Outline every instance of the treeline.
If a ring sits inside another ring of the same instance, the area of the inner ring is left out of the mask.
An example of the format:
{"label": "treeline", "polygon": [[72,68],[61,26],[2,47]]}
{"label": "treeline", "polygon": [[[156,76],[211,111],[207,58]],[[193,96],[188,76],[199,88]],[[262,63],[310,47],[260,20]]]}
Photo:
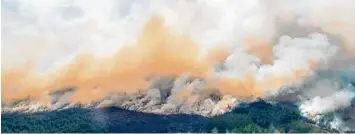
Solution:
{"label": "treeline", "polygon": [[300,133],[307,133],[311,132],[315,133],[328,132],[335,132],[335,130],[323,130],[315,126],[313,122],[308,120],[301,116],[297,106],[287,102],[280,102],[273,105],[262,100],[248,104],[240,104],[238,108],[234,109],[232,112],[219,116],[215,117],[208,121],[204,130],[214,130],[209,132],[217,132],[215,131],[226,133],[224,132],[243,133],[272,133],[276,132],[289,133],[295,132]]}
{"label": "treeline", "polygon": [[162,115],[130,111],[115,107],[111,107],[96,109],[89,109],[75,108],[58,111],[31,113],[8,113],[2,114],[1,132],[11,133],[16,132],[47,132],[93,132],[108,132],[151,133],[182,132],[242,132],[246,133],[273,132],[336,132],[333,130],[323,130],[315,126],[309,121],[301,117],[296,106],[288,103],[269,104],[261,100],[248,104],[242,104],[231,112],[218,116],[208,118],[197,115],[178,114],[174,115]]}

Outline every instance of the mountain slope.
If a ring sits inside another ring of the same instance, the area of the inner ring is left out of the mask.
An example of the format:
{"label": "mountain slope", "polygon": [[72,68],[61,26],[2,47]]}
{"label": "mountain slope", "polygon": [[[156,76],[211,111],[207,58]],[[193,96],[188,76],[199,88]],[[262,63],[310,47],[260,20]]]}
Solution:
{"label": "mountain slope", "polygon": [[273,132],[277,131],[282,132],[330,132],[330,130],[326,131],[314,126],[300,115],[295,106],[285,103],[279,103],[275,104],[267,103],[264,101],[260,100],[255,102],[242,104],[231,112],[221,115],[208,118],[199,115],[177,114],[165,115],[132,111],[122,109],[115,107],[108,107],[95,109],[73,108],[58,111],[31,113],[8,113],[2,114],[2,132],[128,132],[132,133],[149,132],[157,132],[161,133],[166,132],[227,132]]}

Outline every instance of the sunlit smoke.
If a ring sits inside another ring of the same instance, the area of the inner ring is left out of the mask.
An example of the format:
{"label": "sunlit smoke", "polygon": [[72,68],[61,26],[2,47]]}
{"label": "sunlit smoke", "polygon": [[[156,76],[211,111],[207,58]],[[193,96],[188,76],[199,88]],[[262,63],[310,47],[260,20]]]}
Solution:
{"label": "sunlit smoke", "polygon": [[[321,69],[328,69],[339,68],[349,64],[355,64],[355,37],[355,9],[353,0],[302,0],[298,1],[286,0],[274,0],[266,2],[262,0],[224,1],[125,1],[104,0],[99,2],[82,0],[45,2],[45,0],[29,1],[24,0],[14,1],[3,0],[2,5],[2,91],[2,100],[9,100],[29,97],[38,99],[43,103],[49,103],[48,93],[60,89],[71,87],[76,89],[69,98],[72,103],[80,102],[85,103],[102,98],[111,93],[133,93],[139,90],[149,88],[152,83],[148,77],[159,76],[180,77],[185,74],[202,80],[193,84],[175,83],[174,96],[170,101],[174,101],[192,103],[199,101],[198,94],[217,89],[223,96],[221,101],[216,103],[218,107],[227,107],[235,98],[242,99],[248,97],[265,97],[267,92],[277,96],[281,87],[286,88],[301,83]],[[301,102],[301,107],[318,114],[331,112],[340,108],[332,105],[342,104],[344,108],[348,106],[349,101],[353,96],[353,91],[329,93],[327,97],[315,97],[325,90],[320,87],[297,89],[298,90],[311,90],[307,96],[310,100]],[[298,27],[310,27],[316,29],[305,32],[298,36],[284,35],[281,31],[292,32],[292,29],[281,29],[280,25],[291,25],[291,27],[301,31]],[[333,38],[339,39],[341,42],[332,42]]]}
{"label": "sunlit smoke", "polygon": [[[184,73],[188,73],[194,77],[199,77],[208,79],[208,86],[216,87],[223,93],[231,94],[242,97],[251,96],[263,96],[264,89],[273,88],[277,88],[281,86],[285,83],[294,81],[306,76],[307,71],[296,68],[295,72],[288,75],[280,75],[272,76],[266,79],[256,80],[255,74],[250,73],[243,76],[234,76],[234,78],[222,76],[214,76],[212,70],[213,64],[226,58],[228,52],[226,46],[216,47],[210,50],[204,58],[200,58],[201,51],[197,45],[186,35],[176,35],[165,28],[164,23],[161,17],[153,17],[145,26],[142,32],[138,37],[136,43],[131,45],[127,45],[120,49],[112,57],[104,57],[98,58],[88,52],[79,54],[73,62],[49,73],[44,75],[31,74],[35,72],[23,71],[30,74],[17,74],[22,72],[17,70],[14,75],[5,73],[3,86],[5,99],[9,98],[24,97],[28,96],[35,97],[40,97],[53,90],[71,86],[79,89],[72,96],[73,101],[86,102],[97,99],[113,92],[124,92],[131,93],[148,87],[149,83],[145,78],[152,76],[180,75]],[[264,56],[264,52],[256,51],[262,59]],[[252,46],[260,51],[265,46]],[[9,87],[17,88],[17,91],[9,92]],[[20,75],[21,79],[13,76]],[[41,81],[41,83],[36,83],[36,81]],[[20,85],[17,83],[25,83]]]}

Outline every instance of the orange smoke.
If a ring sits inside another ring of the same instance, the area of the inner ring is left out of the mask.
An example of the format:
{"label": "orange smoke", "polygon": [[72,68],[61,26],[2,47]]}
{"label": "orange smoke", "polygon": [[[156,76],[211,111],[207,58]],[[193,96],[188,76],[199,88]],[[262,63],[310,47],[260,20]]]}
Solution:
{"label": "orange smoke", "polygon": [[[212,55],[202,59],[197,59],[200,53],[199,47],[186,35],[175,35],[169,31],[164,26],[164,21],[159,17],[156,16],[150,19],[141,33],[138,37],[136,43],[132,45],[127,45],[121,49],[112,57],[108,57],[97,59],[92,53],[83,53],[78,55],[73,62],[40,78],[32,79],[33,74],[29,74],[32,70],[27,68],[20,71],[16,70],[8,70],[3,72],[3,78],[2,91],[3,99],[10,99],[26,97],[26,96],[37,97],[43,96],[47,92],[65,87],[76,87],[78,90],[72,95],[71,100],[78,102],[85,102],[103,97],[105,95],[112,92],[134,92],[139,89],[145,88],[150,84],[144,78],[153,75],[179,75],[183,73],[189,73],[193,76],[198,77],[205,77],[209,76],[211,64],[217,60],[223,59],[224,53],[226,49],[217,47],[208,53]],[[9,89],[15,86],[18,90],[13,92]]]}
{"label": "orange smoke", "polygon": [[208,83],[209,87],[218,87],[222,94],[232,94],[240,97],[244,97],[252,95],[257,96],[261,96],[261,94],[260,92],[255,90],[254,86],[256,81],[255,82],[254,74],[249,73],[241,77],[221,77],[214,79]]}
{"label": "orange smoke", "polygon": [[192,89],[191,87],[186,87],[186,88],[182,90],[182,91],[177,94],[177,98],[181,99],[189,97],[191,93]]}
{"label": "orange smoke", "polygon": [[24,98],[28,96],[32,96],[39,97],[44,95],[45,93],[43,89],[48,81],[47,79],[41,79],[44,77],[38,74],[34,74],[32,71],[32,64],[29,62],[25,64],[23,68],[14,68],[3,70],[1,75],[2,79],[2,89],[1,91],[3,100],[16,99]]}
{"label": "orange smoke", "polygon": [[298,81],[302,79],[307,76],[310,71],[309,69],[305,69],[301,68],[291,72],[290,74],[279,75],[273,76],[266,76],[265,79],[259,80],[256,79],[254,74],[250,73],[248,73],[245,75],[241,77],[220,77],[215,80],[209,82],[209,86],[217,87],[221,92],[223,94],[231,94],[240,97],[246,97],[251,96],[258,97],[262,97],[267,89],[271,89],[278,88],[288,83]]}
{"label": "orange smoke", "polygon": [[21,85],[21,80],[25,78],[26,78],[30,71],[30,69],[28,68],[12,68],[14,69],[3,70],[1,74],[2,80],[2,91],[1,89],[2,94],[2,96],[1,94],[2,99],[9,99],[14,98],[14,95],[16,95],[11,93],[14,92],[17,90],[14,86],[15,85]]}
{"label": "orange smoke", "polygon": [[[124,92],[131,93],[147,87],[150,83],[144,79],[153,75],[180,75],[184,73],[188,73],[195,77],[206,78],[211,77],[211,66],[217,61],[222,60],[228,55],[228,47],[223,46],[212,48],[204,58],[200,58],[201,51],[198,46],[186,35],[176,35],[172,33],[164,26],[164,22],[162,18],[155,16],[150,19],[145,26],[142,32],[138,37],[135,44],[127,45],[119,50],[111,57],[97,58],[91,52],[78,54],[73,62],[49,73],[45,75],[39,75],[34,73],[31,67],[20,69],[11,69],[2,71],[2,99],[5,100],[23,98],[28,96],[37,98],[46,101],[45,95],[50,91],[68,87],[73,87],[77,88],[76,92],[71,96],[70,100],[74,102],[80,102],[84,103],[92,100],[99,99],[112,92]],[[294,77],[277,77],[261,82],[256,82],[254,74],[248,74],[241,77],[229,78],[219,77],[212,80],[209,85],[220,89],[222,93],[228,93],[240,96],[261,96],[265,87],[280,86],[286,82],[294,80]],[[271,47],[260,40],[253,38],[247,41],[249,51],[258,55],[266,63],[271,62]],[[185,96],[190,90],[187,90],[181,95]],[[12,88],[18,89],[12,92]]]}
{"label": "orange smoke", "polygon": [[222,46],[224,45],[216,47],[215,47],[211,49],[208,53],[208,55],[207,60],[209,65],[210,65],[218,61],[221,61],[225,59],[228,55],[230,47],[226,46]]}
{"label": "orange smoke", "polygon": [[272,45],[268,42],[259,38],[253,37],[249,37],[245,39],[247,50],[251,53],[255,54],[257,56],[261,59],[262,63],[267,64],[273,63],[272,62],[272,58],[273,54],[272,49]]}

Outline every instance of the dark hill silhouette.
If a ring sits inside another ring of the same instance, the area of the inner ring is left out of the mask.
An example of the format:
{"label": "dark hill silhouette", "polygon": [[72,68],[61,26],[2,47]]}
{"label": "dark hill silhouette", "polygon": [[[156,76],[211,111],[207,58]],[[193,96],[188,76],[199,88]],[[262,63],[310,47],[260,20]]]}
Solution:
{"label": "dark hill silhouette", "polygon": [[245,103],[241,104],[231,112],[221,115],[209,118],[198,115],[182,114],[161,115],[161,114],[146,113],[126,110],[118,107],[109,107],[94,109],[74,108],[58,111],[31,113],[8,113],[2,114],[2,128],[1,132],[83,132],[109,132],[132,133],[156,133],[179,132],[252,132],[273,132],[277,131],[282,132],[329,132],[316,127],[300,116],[297,106],[285,102],[273,104],[268,103],[262,100],[250,103]]}

